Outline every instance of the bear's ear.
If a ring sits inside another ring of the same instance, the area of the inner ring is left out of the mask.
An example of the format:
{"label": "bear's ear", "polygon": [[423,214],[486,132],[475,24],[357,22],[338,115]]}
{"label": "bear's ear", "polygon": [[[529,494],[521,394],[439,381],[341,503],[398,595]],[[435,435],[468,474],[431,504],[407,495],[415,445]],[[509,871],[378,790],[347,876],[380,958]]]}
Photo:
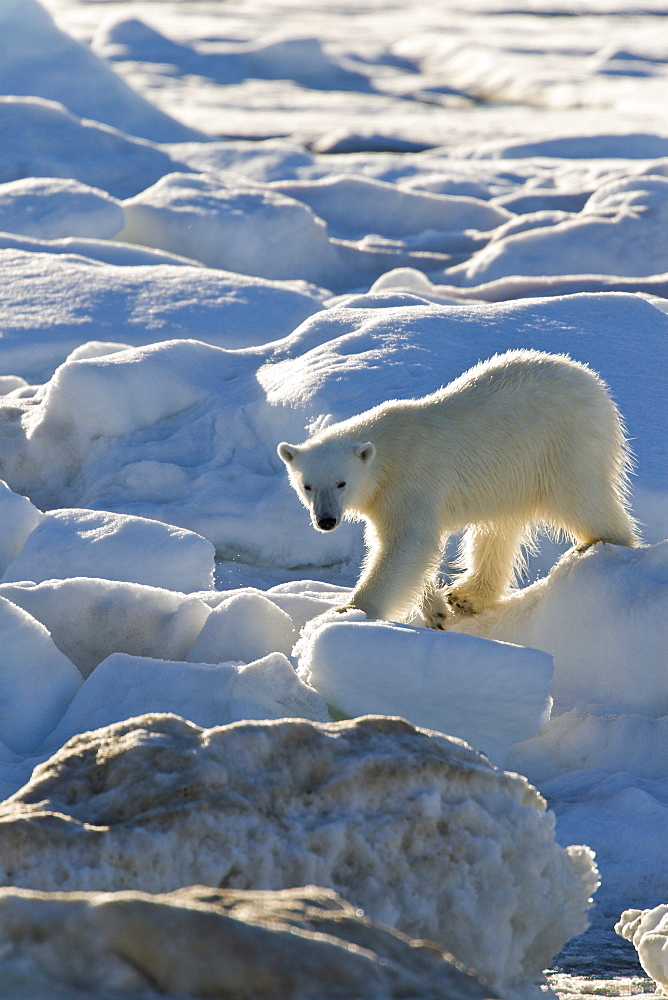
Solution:
{"label": "bear's ear", "polygon": [[355,456],[360,459],[363,463],[368,464],[373,460],[376,454],[376,447],[370,442],[367,443],[356,445],[354,451]]}
{"label": "bear's ear", "polygon": [[293,461],[296,454],[299,450],[297,446],[289,444],[285,442],[281,442],[277,447],[278,456],[284,461],[285,464],[289,464]]}

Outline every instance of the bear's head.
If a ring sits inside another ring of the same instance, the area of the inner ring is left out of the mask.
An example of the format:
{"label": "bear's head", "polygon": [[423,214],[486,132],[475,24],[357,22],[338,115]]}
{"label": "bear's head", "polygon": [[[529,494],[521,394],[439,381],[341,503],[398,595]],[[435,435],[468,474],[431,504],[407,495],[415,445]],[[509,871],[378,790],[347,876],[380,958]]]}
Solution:
{"label": "bear's head", "polygon": [[319,531],[330,531],[337,527],[347,510],[354,510],[368,481],[368,470],[376,455],[376,447],[371,443],[354,443],[344,440],[326,440],[294,445],[283,442],[278,445],[278,455],[286,465],[292,486],[310,513],[313,526]]}

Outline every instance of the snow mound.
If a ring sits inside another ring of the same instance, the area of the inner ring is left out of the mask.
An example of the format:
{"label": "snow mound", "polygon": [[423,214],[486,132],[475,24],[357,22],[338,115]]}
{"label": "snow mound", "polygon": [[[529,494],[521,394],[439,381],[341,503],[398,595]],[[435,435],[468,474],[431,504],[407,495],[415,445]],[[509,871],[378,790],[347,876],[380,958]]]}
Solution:
{"label": "snow mound", "polygon": [[23,581],[39,582],[79,576],[100,577],[110,580],[121,580],[185,592],[209,589],[213,583],[214,553],[211,544],[195,533],[153,520],[109,512],[78,509],[62,509],[45,514],[28,537],[19,555],[12,561],[2,577],[2,584]]}
{"label": "snow mound", "polygon": [[51,17],[36,0],[3,0],[0,10],[0,33],[5,40],[0,79],[0,93],[18,95],[33,95],[62,103],[76,114],[158,142],[176,142],[201,136],[198,132],[179,123],[155,107],[133,90],[87,47],[77,42],[56,27]]}
{"label": "snow mound", "polygon": [[157,147],[92,121],[82,121],[60,104],[35,97],[0,97],[0,181],[11,181],[26,177],[57,177],[72,178],[105,191],[117,198],[127,198],[153,183],[166,172],[174,169],[174,163],[167,154]]}
{"label": "snow mound", "polygon": [[552,671],[551,656],[536,650],[483,640],[472,636],[444,634],[431,629],[403,627],[381,623],[347,621],[348,614],[340,621],[329,621],[312,628],[296,647],[300,675],[323,696],[333,709],[349,717],[370,714],[402,715],[416,725],[459,737],[489,756],[496,765],[503,766],[510,746],[537,734],[549,719],[551,703],[550,686]]}
{"label": "snow mound", "polygon": [[[90,120],[82,120],[60,103],[36,97],[7,96],[0,99],[0,182],[7,182],[29,177],[71,178],[104,191],[117,198],[128,198],[176,167],[168,154],[156,146]],[[11,6],[22,6],[22,0],[12,0]]]}
{"label": "snow mound", "polygon": [[[498,771],[465,745],[412,727],[402,720],[374,717],[327,725],[295,720],[242,724],[205,730],[172,716],[149,715],[76,738],[34,772],[31,782],[1,806],[0,843],[5,882],[48,890],[140,889],[157,893],[194,883],[243,889],[277,889],[312,883],[335,889],[373,918],[416,937],[434,939],[508,998],[538,996],[541,972],[566,939],[582,930],[597,875],[587,848],[559,848],[554,841],[554,818],[537,792],[522,777]],[[114,754],[97,752],[113,744]]]}
{"label": "snow mound", "polygon": [[293,80],[303,86],[323,90],[369,89],[368,78],[325,49],[318,37],[293,37],[282,34],[271,35],[249,43],[228,44],[216,53],[199,52],[194,47],[176,42],[137,18],[122,18],[102,26],[93,39],[93,50],[104,59],[117,62],[139,62],[169,64],[175,73],[199,75],[225,85],[242,82],[246,77]]}
{"label": "snow mound", "polygon": [[314,181],[274,181],[270,187],[310,206],[317,215],[338,231],[338,235],[357,236],[378,232],[386,235],[405,236],[430,230],[446,232],[473,229],[485,231],[494,229],[511,218],[511,213],[504,209],[470,197],[450,196],[403,189],[394,184],[360,176],[333,174]]}
{"label": "snow mound", "polygon": [[[606,274],[620,276],[649,276],[668,272],[668,248],[664,237],[668,218],[668,177],[637,176],[623,180],[615,180],[601,186],[586,203],[580,215],[544,226],[538,218],[529,229],[496,238],[467,261],[445,271],[445,278],[454,284],[473,285],[512,275]],[[634,245],[634,254],[628,254],[628,245]]]}
{"label": "snow mound", "polygon": [[338,283],[344,268],[336,250],[328,239],[325,224],[305,205],[265,186],[253,185],[238,179],[223,183],[215,176],[175,173],[162,178],[152,187],[124,202],[125,227],[118,236],[120,240],[158,248],[198,260],[209,266],[272,279],[305,279],[316,284]]}
{"label": "snow mound", "polygon": [[289,655],[297,638],[292,619],[272,601],[259,592],[243,591],[224,598],[210,614],[197,640],[186,657],[191,662],[204,662],[217,663],[229,660],[238,660],[248,663],[275,651]]}
{"label": "snow mound", "polygon": [[107,193],[70,179],[30,178],[0,185],[0,230],[8,232],[48,239],[71,236],[110,239],[123,228],[124,214],[121,205]]}
{"label": "snow mound", "polygon": [[632,942],[638,953],[638,958],[643,969],[657,984],[659,993],[668,995],[668,905],[664,904],[647,910],[630,909],[623,912],[615,928],[617,934]]}
{"label": "snow mound", "polygon": [[[550,652],[554,661],[553,695],[555,715],[579,707],[591,714],[636,714],[655,718],[666,713],[666,699],[662,696],[667,658],[665,631],[668,621],[668,540],[654,546],[632,549],[600,543],[581,554],[571,549],[554,567],[548,577],[508,597],[500,606],[453,625],[454,629],[525,645]],[[640,661],[643,670],[635,669]]]}

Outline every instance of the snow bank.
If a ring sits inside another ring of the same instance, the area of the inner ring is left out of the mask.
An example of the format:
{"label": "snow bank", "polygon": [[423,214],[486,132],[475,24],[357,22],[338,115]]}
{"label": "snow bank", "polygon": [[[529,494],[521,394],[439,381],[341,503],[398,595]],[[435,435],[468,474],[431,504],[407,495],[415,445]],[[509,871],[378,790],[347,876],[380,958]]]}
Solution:
{"label": "snow bank", "polygon": [[[316,884],[335,889],[370,916],[415,937],[432,939],[487,978],[492,989],[509,998],[537,996],[541,972],[565,940],[582,929],[598,876],[586,847],[559,848],[554,842],[554,821],[537,792],[521,777],[498,771],[465,745],[412,727],[402,720],[370,717],[345,723],[321,725],[304,721],[249,723],[204,730],[175,717],[153,714],[76,738],[36,771],[31,782],[0,808],[1,881],[30,889],[139,889],[161,892],[192,883],[243,889]],[[99,667],[86,684],[102,677]]]}
{"label": "snow bank", "polygon": [[341,621],[329,621],[312,628],[294,650],[299,662],[299,675],[319,692],[333,709],[350,717],[371,714],[401,715],[416,725],[459,737],[488,755],[496,765],[503,766],[510,746],[540,732],[550,716],[552,663],[549,654],[465,635],[443,634],[431,629],[402,627],[373,622],[347,622],[348,614]]}
{"label": "snow bank", "polygon": [[44,515],[27,539],[19,555],[12,561],[2,577],[2,583],[21,581],[39,582],[72,577],[103,577],[109,580],[122,580],[186,592],[205,590],[213,585],[214,552],[209,542],[194,533],[160,522],[132,516],[101,511],[75,509],[55,511]]}
{"label": "snow bank", "polygon": [[638,958],[643,969],[657,984],[659,993],[668,994],[668,905],[663,904],[650,910],[631,909],[624,911],[615,927],[616,934],[632,942],[638,953]]}
{"label": "snow bank", "polygon": [[197,137],[201,134],[186,127],[159,110],[133,90],[87,47],[80,44],[57,28],[44,8],[34,0],[3,0],[0,10],[0,32],[6,41],[0,74],[0,93],[19,95],[33,95],[62,103],[78,115],[114,126],[132,134],[162,142],[176,142]]}

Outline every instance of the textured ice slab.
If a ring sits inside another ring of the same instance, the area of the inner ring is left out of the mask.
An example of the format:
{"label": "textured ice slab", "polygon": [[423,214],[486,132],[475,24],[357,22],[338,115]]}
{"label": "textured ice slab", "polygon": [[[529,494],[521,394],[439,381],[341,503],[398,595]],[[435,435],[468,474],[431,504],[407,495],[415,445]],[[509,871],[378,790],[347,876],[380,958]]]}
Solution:
{"label": "textured ice slab", "polygon": [[360,1000],[404,1000],[408,996],[425,1000],[487,1000],[492,991],[434,945],[413,941],[398,932],[379,926],[333,891],[310,886],[276,892],[220,890],[195,885],[169,894],[123,893],[42,893],[11,889],[0,890],[0,939],[3,943],[3,960],[0,964],[4,1000],[19,1000],[30,995],[67,997],[63,983],[106,997],[109,989],[138,1000],[155,992],[192,997],[246,997],[288,1000],[339,1000],[348,996]]}
{"label": "textured ice slab", "polygon": [[435,940],[507,996],[529,996],[546,966],[567,939],[584,930],[589,898],[598,882],[590,851],[584,847],[559,848],[554,840],[554,819],[541,796],[520,776],[499,771],[464,744],[414,728],[403,720],[375,717],[323,725],[301,721],[246,723],[205,730],[172,716],[149,715],[77,737],[34,773],[30,783],[0,807],[1,883],[48,890],[141,889],[158,893],[198,882],[215,887],[279,889],[308,883],[334,888],[371,917],[414,936]]}
{"label": "textured ice slab", "polygon": [[414,724],[458,737],[487,754],[496,764],[503,765],[510,745],[538,734],[550,717],[552,661],[547,653],[466,635],[449,634],[430,629],[392,625],[379,622],[349,621],[334,613],[331,620],[312,629],[297,647],[300,673],[334,708],[348,716],[372,714],[402,715]]}
{"label": "textured ice slab", "polygon": [[615,927],[616,933],[633,943],[638,953],[640,964],[645,971],[657,984],[660,993],[668,996],[668,905],[664,904],[647,910],[631,909],[624,911]]}

